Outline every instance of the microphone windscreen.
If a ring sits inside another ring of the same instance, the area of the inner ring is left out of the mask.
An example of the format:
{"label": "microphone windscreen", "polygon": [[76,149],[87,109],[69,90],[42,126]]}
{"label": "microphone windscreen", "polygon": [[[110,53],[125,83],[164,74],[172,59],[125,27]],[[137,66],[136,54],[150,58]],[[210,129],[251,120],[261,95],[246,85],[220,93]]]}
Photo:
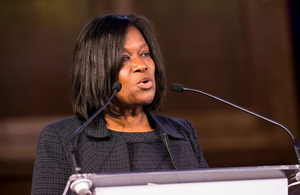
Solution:
{"label": "microphone windscreen", "polygon": [[116,90],[118,92],[121,90],[122,86],[123,85],[119,82],[115,82],[113,85],[112,90],[115,91]]}
{"label": "microphone windscreen", "polygon": [[171,91],[176,92],[183,92],[184,90],[183,91],[184,85],[183,84],[177,83],[172,83],[171,86]]}

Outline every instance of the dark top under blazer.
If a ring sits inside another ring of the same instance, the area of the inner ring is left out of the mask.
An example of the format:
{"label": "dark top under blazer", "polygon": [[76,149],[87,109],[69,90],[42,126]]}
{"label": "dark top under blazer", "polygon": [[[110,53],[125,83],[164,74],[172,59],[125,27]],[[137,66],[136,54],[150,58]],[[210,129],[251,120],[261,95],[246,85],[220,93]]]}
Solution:
{"label": "dark top under blazer", "polygon": [[[69,177],[74,174],[70,152],[70,142],[75,130],[79,128],[84,123],[75,116],[69,117],[45,126],[41,132],[38,144],[36,158],[34,168],[31,194],[62,194]],[[110,132],[107,128],[103,117],[99,117],[99,122],[97,127],[88,126],[78,137],[76,144],[77,153],[80,160],[80,165],[82,169],[82,173],[107,173],[130,172],[130,165],[126,143],[121,142],[117,142],[111,137]],[[171,118],[159,115],[154,115],[147,113],[151,126],[156,130],[167,134],[169,139],[169,145],[170,151],[173,157],[178,170],[183,170],[204,168],[208,167],[201,150],[195,128],[189,120]]]}

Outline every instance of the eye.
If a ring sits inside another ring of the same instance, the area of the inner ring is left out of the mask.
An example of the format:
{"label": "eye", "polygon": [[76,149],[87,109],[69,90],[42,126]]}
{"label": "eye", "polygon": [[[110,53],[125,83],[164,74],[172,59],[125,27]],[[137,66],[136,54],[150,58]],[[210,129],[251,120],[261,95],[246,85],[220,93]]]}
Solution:
{"label": "eye", "polygon": [[130,60],[129,56],[122,56],[122,62],[124,62],[128,60],[129,58]]}
{"label": "eye", "polygon": [[143,52],[141,55],[141,56],[146,57],[151,57],[150,52]]}

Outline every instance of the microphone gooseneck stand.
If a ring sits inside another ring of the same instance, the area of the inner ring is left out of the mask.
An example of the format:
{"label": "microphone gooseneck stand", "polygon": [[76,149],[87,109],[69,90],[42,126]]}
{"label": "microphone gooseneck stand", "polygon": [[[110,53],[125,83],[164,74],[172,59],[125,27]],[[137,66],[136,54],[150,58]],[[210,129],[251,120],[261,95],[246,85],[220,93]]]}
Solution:
{"label": "microphone gooseneck stand", "polygon": [[182,84],[176,83],[172,83],[171,86],[171,90],[175,92],[179,92],[188,91],[199,93],[217,100],[236,108],[245,112],[252,115],[269,122],[280,127],[286,131],[290,136],[292,139],[293,146],[297,157],[298,162],[300,165],[300,147],[295,137],[288,128],[281,124],[273,120],[260,115],[249,110],[232,103],[220,98],[205,92],[195,89],[187,88]]}
{"label": "microphone gooseneck stand", "polygon": [[[90,180],[86,178],[86,174],[82,174],[81,172],[81,168],[79,165],[79,163],[76,151],[75,142],[76,139],[81,132],[97,117],[106,106],[110,103],[117,93],[121,90],[122,86],[120,82],[115,82],[112,88],[113,92],[112,96],[110,97],[108,101],[97,110],[86,122],[75,131],[71,140],[71,154],[73,166],[76,176],[77,174],[77,180],[73,181],[70,187],[72,191],[76,192],[78,195],[91,194],[92,194],[90,190],[91,186],[93,185],[91,181]],[[64,193],[65,195],[68,190],[68,185],[70,185],[70,183],[68,183],[65,189],[63,195]]]}
{"label": "microphone gooseneck stand", "polygon": [[[195,89],[187,88],[182,84],[176,83],[172,83],[171,86],[171,91],[177,92],[181,92],[188,91],[199,93],[203,95],[207,96],[222,102],[236,108],[245,112],[252,115],[269,122],[280,127],[286,131],[290,136],[292,138],[292,142],[296,155],[299,164],[300,166],[300,147],[295,137],[289,129],[280,123],[253,112],[249,110],[232,103],[220,98],[205,92]],[[300,183],[300,172],[298,171],[296,172],[295,172],[293,177],[292,178],[288,178],[289,182],[288,188],[293,187],[291,186],[299,185]]]}

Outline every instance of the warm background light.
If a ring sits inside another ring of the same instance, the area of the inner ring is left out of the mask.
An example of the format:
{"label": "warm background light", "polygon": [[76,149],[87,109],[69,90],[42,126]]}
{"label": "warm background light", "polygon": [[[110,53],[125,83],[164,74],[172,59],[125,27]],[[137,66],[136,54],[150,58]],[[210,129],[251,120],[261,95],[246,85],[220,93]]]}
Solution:
{"label": "warm background light", "polygon": [[[296,65],[293,50],[293,43],[290,8],[288,2],[284,0],[271,1],[259,0],[212,0],[208,1],[188,0],[153,0],[149,1],[131,0],[72,1],[50,0],[16,0],[12,1],[0,1],[0,114],[0,178],[1,192],[29,194],[31,186],[31,176],[39,133],[43,126],[68,115],[73,115],[69,97],[71,84],[69,76],[73,50],[78,35],[85,24],[93,17],[109,13],[132,13],[145,15],[151,19],[155,24],[167,63],[167,80],[169,85],[173,82],[183,83],[187,86],[208,92],[280,122],[287,126],[299,140],[298,115],[298,102]],[[197,129],[200,143],[203,148],[205,157],[211,167],[257,166],[264,165],[297,164],[289,135],[281,129],[214,100],[197,94],[187,93],[181,94],[169,92],[161,114],[192,120]]]}

